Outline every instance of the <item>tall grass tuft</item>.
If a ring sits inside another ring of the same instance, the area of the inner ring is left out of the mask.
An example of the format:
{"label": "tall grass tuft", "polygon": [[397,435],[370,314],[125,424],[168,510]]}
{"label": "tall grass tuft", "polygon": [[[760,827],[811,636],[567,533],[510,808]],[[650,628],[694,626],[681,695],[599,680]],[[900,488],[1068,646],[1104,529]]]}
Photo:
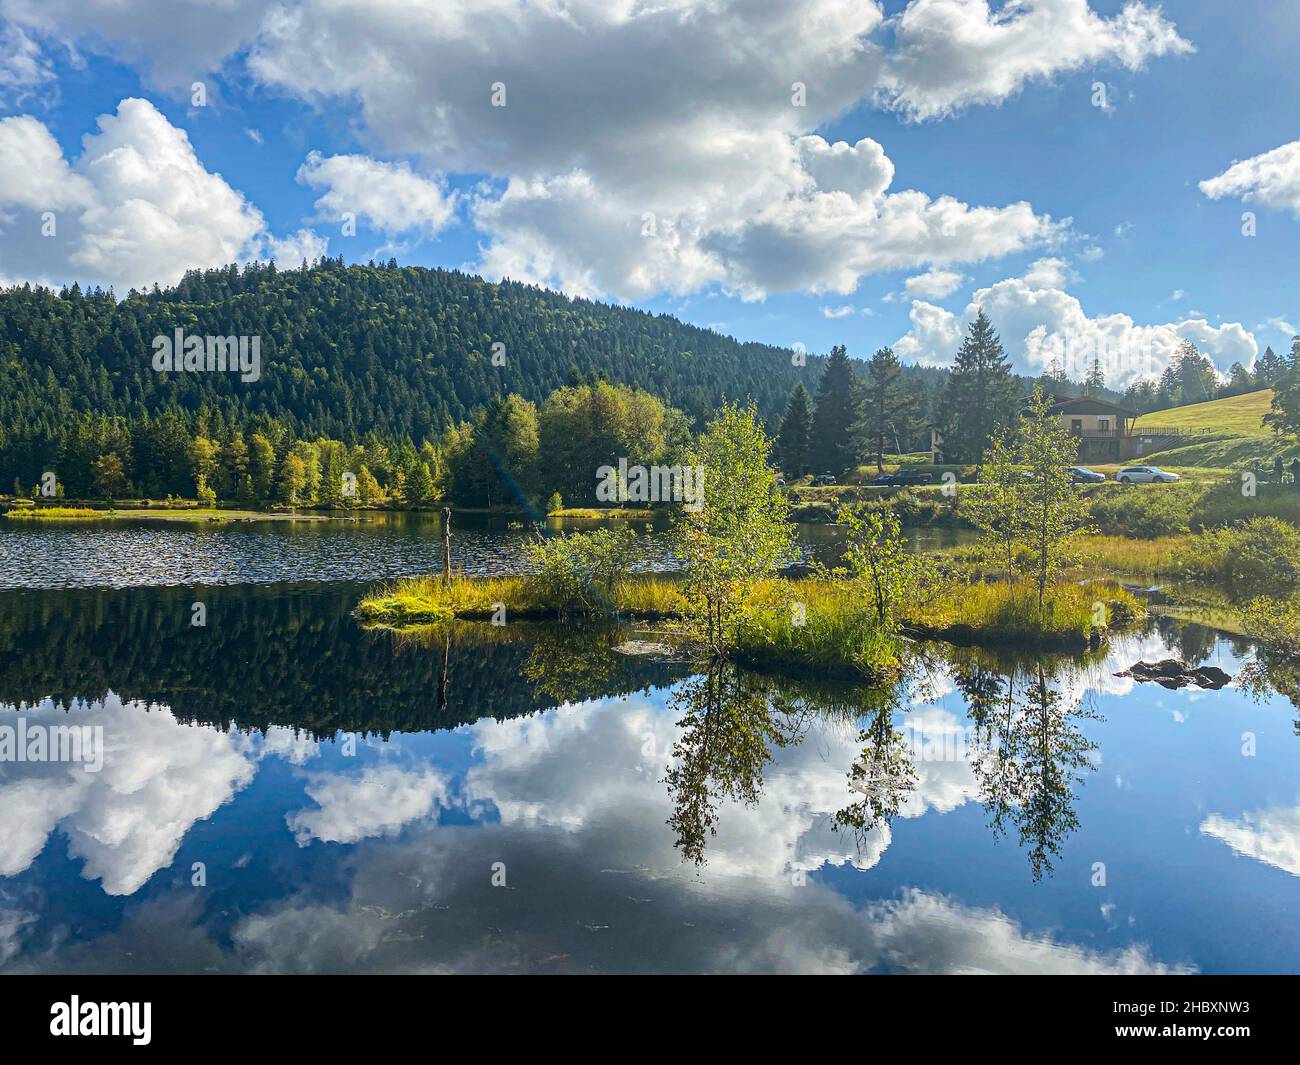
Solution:
{"label": "tall grass tuft", "polygon": [[1146,613],[1145,603],[1118,585],[1110,582],[1074,583],[1060,580],[1049,587],[1040,613],[1035,592],[1026,584],[973,581],[967,584],[947,584],[925,601],[904,610],[904,623],[915,632],[948,638],[957,642],[1014,643],[1041,646],[1087,646],[1104,640],[1108,632],[1125,626]]}

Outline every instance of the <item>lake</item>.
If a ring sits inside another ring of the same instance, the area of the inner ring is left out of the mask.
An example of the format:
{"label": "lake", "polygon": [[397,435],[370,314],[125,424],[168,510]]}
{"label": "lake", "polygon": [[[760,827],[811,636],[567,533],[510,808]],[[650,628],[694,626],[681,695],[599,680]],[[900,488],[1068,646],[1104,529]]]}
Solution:
{"label": "lake", "polygon": [[[382,580],[427,573],[442,566],[441,524],[437,514],[368,512],[360,520],[243,522],[200,524],[128,518],[60,522],[0,521],[0,588],[175,586],[196,586],[299,581]],[[533,528],[512,527],[505,520],[466,515],[453,518],[452,567],[470,574],[510,574],[526,570],[522,548],[539,534]],[[837,560],[841,531],[837,526],[805,524],[796,526],[804,560],[817,559],[830,564]],[[675,565],[665,526],[636,523],[642,532],[637,569],[661,570]],[[971,537],[965,530],[920,529],[909,532],[919,549],[958,543]],[[594,523],[580,519],[548,520],[550,532],[592,528]]]}
{"label": "lake", "polygon": [[[614,650],[642,632],[605,627],[465,624],[410,637],[362,630],[351,613],[373,581],[431,568],[437,527],[396,520],[380,526],[52,527],[0,531],[0,731],[52,734],[60,725],[95,730],[80,761],[0,761],[0,970],[7,972],[458,971],[527,972],[1293,972],[1300,968],[1300,819],[1298,709],[1279,695],[1163,688],[1113,676],[1137,661],[1177,656],[1239,674],[1251,648],[1202,626],[1159,619],[1093,658],[998,656],[936,644],[918,646],[905,681],[889,691],[797,682],[727,670],[697,675],[687,665]],[[456,540],[464,568],[507,566],[523,531],[464,528]],[[646,566],[669,560],[661,538],[647,545]]]}

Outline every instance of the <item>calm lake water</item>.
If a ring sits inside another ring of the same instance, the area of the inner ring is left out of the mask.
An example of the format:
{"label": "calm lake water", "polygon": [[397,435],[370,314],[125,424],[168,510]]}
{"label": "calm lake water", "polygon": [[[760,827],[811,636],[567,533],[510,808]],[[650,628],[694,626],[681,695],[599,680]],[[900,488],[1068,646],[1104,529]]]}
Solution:
{"label": "calm lake water", "polygon": [[[344,580],[367,581],[422,574],[442,566],[441,520],[432,513],[370,513],[359,521],[269,521],[213,525],[141,520],[112,520],[38,524],[0,519],[0,588],[176,586]],[[539,534],[533,528],[511,528],[504,521],[465,516],[453,519],[453,567],[471,574],[520,573],[525,567],[522,548]],[[675,562],[665,527],[641,525],[639,570],[674,568]],[[837,560],[841,530],[832,526],[801,525],[798,536],[806,559]],[[959,530],[919,529],[911,533],[919,549],[957,542],[968,535]],[[548,522],[551,531],[589,527],[580,521]]]}
{"label": "calm lake water", "polygon": [[[1138,685],[1113,673],[1169,654],[1239,672],[1251,649],[1199,626],[1159,621],[1092,660],[994,656],[928,644],[895,691],[816,685],[629,657],[611,649],[634,632],[511,623],[408,638],[361,630],[351,613],[368,584],[328,576],[376,578],[429,568],[433,535],[408,530],[163,530],[108,531],[90,555],[58,529],[0,533],[0,730],[82,724],[102,731],[103,762],[0,762],[0,971],[554,971],[1200,972],[1300,970],[1300,800],[1296,706],[1279,696]],[[178,584],[193,549],[154,565],[144,560],[167,544],[217,544],[225,558],[202,563],[213,587],[55,587],[51,585]],[[481,552],[507,554],[506,535],[483,530]],[[292,584],[260,553],[274,540]],[[195,600],[206,606],[206,626],[191,625]]]}

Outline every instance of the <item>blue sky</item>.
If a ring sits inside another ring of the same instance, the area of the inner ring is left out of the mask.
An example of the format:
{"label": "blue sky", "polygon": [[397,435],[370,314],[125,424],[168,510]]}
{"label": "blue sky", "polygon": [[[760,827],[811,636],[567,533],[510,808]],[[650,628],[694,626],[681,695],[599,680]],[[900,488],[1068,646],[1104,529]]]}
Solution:
{"label": "blue sky", "polygon": [[[1162,5],[1053,0],[988,5],[982,0],[795,0],[521,3],[516,0],[295,0],[281,8],[245,0],[164,4],[157,0],[0,0],[0,280],[132,284],[172,281],[185,266],[316,252],[503,274],[674,315],[742,337],[821,350],[843,341],[856,356],[893,343],[907,361],[946,362],[977,300],[987,307],[1019,367],[1032,372],[1057,357],[1072,371],[1100,351],[1112,385],[1158,370],[1182,339],[1192,339],[1224,369],[1270,346],[1284,351],[1300,318],[1295,248],[1300,229],[1300,17],[1279,2],[1170,0]],[[35,237],[48,210],[59,219],[54,239]],[[340,231],[344,212],[356,216],[355,236]],[[1254,212],[1254,236],[1242,235],[1244,211]]]}

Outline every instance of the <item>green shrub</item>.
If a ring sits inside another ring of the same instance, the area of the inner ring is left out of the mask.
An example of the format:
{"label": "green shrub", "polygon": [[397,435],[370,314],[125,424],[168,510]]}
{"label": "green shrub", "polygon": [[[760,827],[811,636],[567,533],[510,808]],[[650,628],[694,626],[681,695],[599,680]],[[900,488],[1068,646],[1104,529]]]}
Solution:
{"label": "green shrub", "polygon": [[530,561],[538,570],[525,579],[529,596],[554,608],[558,614],[592,612],[613,602],[615,583],[628,567],[637,533],[625,526],[538,539],[528,550]]}
{"label": "green shrub", "polygon": [[[901,525],[908,528],[927,527],[970,527],[969,517],[958,506],[958,494],[947,496],[935,488],[906,489],[875,496],[866,500],[865,509],[891,511],[896,514]],[[977,486],[962,486],[961,493],[973,493],[979,490]]]}
{"label": "green shrub", "polygon": [[1174,564],[1182,574],[1197,579],[1218,582],[1237,595],[1260,595],[1288,592],[1300,585],[1300,529],[1275,517],[1256,517],[1236,525],[1203,531],[1174,553]]}
{"label": "green shrub", "polygon": [[1098,492],[1091,498],[1090,517],[1098,532],[1107,535],[1120,535],[1138,539],[1149,539],[1188,533],[1190,529],[1193,510],[1203,494],[1198,486],[1188,484],[1169,486],[1135,486]]}
{"label": "green shrub", "polygon": [[1267,482],[1255,483],[1253,494],[1248,494],[1241,473],[1224,479],[1205,492],[1193,509],[1190,526],[1195,530],[1213,528],[1260,517],[1277,518],[1300,526],[1300,490],[1290,483],[1279,485]]}
{"label": "green shrub", "polygon": [[1264,597],[1251,601],[1242,613],[1243,625],[1247,634],[1267,647],[1293,659],[1300,658],[1300,594],[1287,599]]}

